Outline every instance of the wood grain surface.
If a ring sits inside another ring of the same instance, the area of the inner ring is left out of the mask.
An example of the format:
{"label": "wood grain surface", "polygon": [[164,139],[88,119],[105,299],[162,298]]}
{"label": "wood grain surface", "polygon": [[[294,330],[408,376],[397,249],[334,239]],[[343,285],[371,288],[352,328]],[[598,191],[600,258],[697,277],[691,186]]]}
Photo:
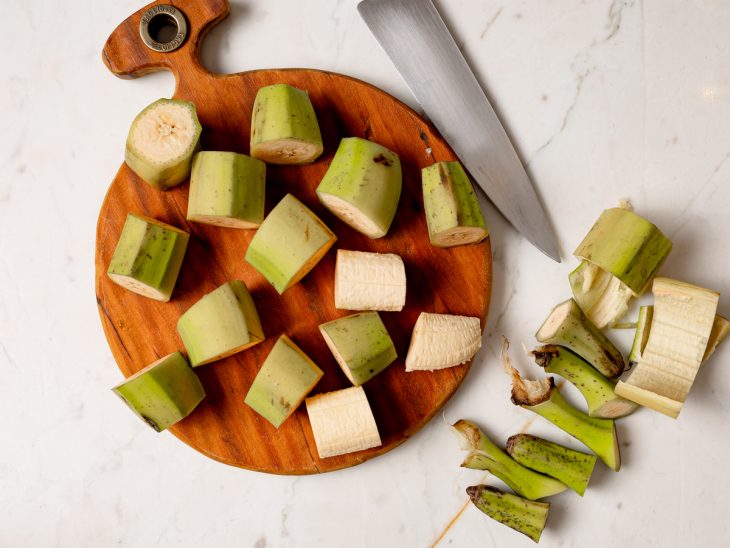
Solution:
{"label": "wood grain surface", "polygon": [[[283,82],[309,91],[326,144],[323,156],[310,166],[267,166],[266,212],[289,191],[312,209],[339,237],[337,244],[304,280],[280,296],[243,258],[254,232],[186,222],[188,183],[163,193],[151,188],[123,164],[112,183],[99,213],[96,247],[96,295],[103,328],[120,370],[127,377],[169,352],[185,350],[175,328],[179,316],[206,293],[230,279],[242,279],[251,290],[268,338],[261,344],[223,360],[196,369],[208,396],[191,415],[170,429],[173,434],[193,448],[218,461],[248,469],[281,474],[307,474],[346,468],[387,452],[417,432],[447,401],[466,376],[470,364],[436,372],[405,373],[404,361],[412,328],[421,311],[480,316],[484,328],[491,290],[491,249],[489,239],[481,244],[442,250],[429,245],[420,186],[420,169],[435,162],[457,158],[437,132],[414,111],[381,90],[359,80],[337,74],[309,69],[258,70],[231,75],[210,74],[199,62],[199,49],[206,31],[229,14],[227,0],[168,1],[185,13],[190,30],[183,46],[169,54],[152,51],[143,44],[138,31],[141,14],[153,3],[128,18],[113,32],[103,50],[103,61],[116,76],[132,78],[157,70],[172,70],[178,83],[173,97],[195,102],[203,128],[202,149],[248,153],[250,117],[255,94],[261,86]],[[399,253],[405,261],[408,283],[406,308],[400,313],[380,313],[394,341],[400,359],[364,386],[384,443],[378,448],[326,459],[319,459],[304,405],[277,430],[243,403],[245,395],[261,364],[280,334],[287,333],[326,373],[313,393],[340,389],[350,385],[325,344],[316,326],[349,313],[334,308],[333,287],[336,248]],[[327,168],[341,137],[358,136],[375,141],[400,154],[403,170],[403,191],[395,221],[386,237],[372,241],[338,220],[320,205],[314,191]],[[106,271],[128,211],[147,215],[191,232],[191,240],[171,302],[161,303],[133,294],[110,281]]]}

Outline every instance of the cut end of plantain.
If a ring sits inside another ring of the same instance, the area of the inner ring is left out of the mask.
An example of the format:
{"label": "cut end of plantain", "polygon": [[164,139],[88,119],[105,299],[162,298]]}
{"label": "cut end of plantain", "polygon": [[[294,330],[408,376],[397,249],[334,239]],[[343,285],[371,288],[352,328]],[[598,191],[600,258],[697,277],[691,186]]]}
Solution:
{"label": "cut end of plantain", "polygon": [[289,138],[276,139],[254,145],[251,150],[252,156],[267,163],[284,165],[288,164],[293,165],[300,165],[312,163],[318,157],[322,154],[323,148],[321,144],[312,143],[300,140]]}
{"label": "cut end of plantain", "polygon": [[675,419],[679,416],[683,403],[631,384],[623,381],[618,381],[616,388],[616,393],[625,398],[645,407],[648,407],[669,417]]}
{"label": "cut end of plantain", "polygon": [[135,118],[127,138],[125,160],[128,166],[142,179],[158,189],[165,190],[181,183],[190,176],[192,158],[199,147],[199,140],[202,128],[198,120],[195,105],[187,101],[160,99],[147,107]]}
{"label": "cut end of plantain", "polygon": [[258,228],[261,224],[237,219],[225,216],[208,215],[200,214],[188,214],[187,220],[203,224],[206,224],[223,228],[228,228],[249,230]]}
{"label": "cut end of plantain", "polygon": [[311,103],[308,92],[285,84],[276,84],[260,88],[254,103],[251,130],[250,150],[253,157],[271,164],[309,164],[322,154],[323,150],[322,138],[314,109]]}
{"label": "cut end of plantain", "polygon": [[554,307],[548,317],[539,329],[535,336],[538,341],[543,342],[549,342],[546,340],[555,336],[561,329],[561,327],[571,320],[575,315],[575,304],[573,300],[568,300]]}
{"label": "cut end of plantain", "polygon": [[617,378],[622,374],[626,367],[622,354],[604,334],[586,317],[574,299],[569,299],[555,307],[536,334],[537,340],[542,343],[567,347],[588,362],[607,378]]}
{"label": "cut end of plantain", "polygon": [[145,297],[162,302],[169,302],[170,297],[163,292],[150,286],[145,285],[132,277],[131,276],[111,273],[110,272],[109,276],[112,281],[128,290]]}
{"label": "cut end of plantain", "polygon": [[474,227],[456,227],[436,233],[431,237],[431,242],[434,246],[441,247],[452,247],[462,245],[467,245],[483,241],[489,234],[488,230],[484,228]]}
{"label": "cut end of plantain", "polygon": [[614,389],[615,397],[611,400],[607,401],[603,404],[589,410],[589,416],[594,417],[610,419],[615,419],[622,418],[631,414],[639,408],[639,405],[635,402],[624,398],[615,393],[615,387]]}
{"label": "cut end of plantain", "polygon": [[321,192],[319,196],[321,202],[327,209],[344,222],[359,232],[372,239],[377,239],[382,237],[386,234],[387,230],[377,224],[354,205],[339,197]]}

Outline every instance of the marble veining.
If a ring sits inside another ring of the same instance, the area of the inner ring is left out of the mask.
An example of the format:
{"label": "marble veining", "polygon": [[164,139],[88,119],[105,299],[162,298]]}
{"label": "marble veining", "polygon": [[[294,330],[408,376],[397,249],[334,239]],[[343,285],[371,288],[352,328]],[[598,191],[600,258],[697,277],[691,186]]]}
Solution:
{"label": "marble veining", "polygon": [[[399,449],[355,468],[315,477],[268,476],[227,467],[196,453],[169,434],[157,435],[135,419],[108,389],[121,379],[102,333],[94,299],[94,242],[97,214],[108,185],[122,160],[122,148],[131,117],[155,98],[171,95],[175,82],[170,74],[154,74],[131,83],[113,78],[103,66],[99,50],[116,24],[142,5],[138,1],[51,3],[32,0],[3,4],[2,63],[0,146],[0,356],[3,457],[0,461],[0,546],[363,546],[516,546],[532,544],[468,506],[445,532],[466,501],[465,488],[481,481],[500,482],[459,466],[462,456],[446,424],[463,417],[477,421],[498,442],[523,429],[578,448],[580,444],[509,401],[509,382],[498,363],[502,334],[512,339],[513,358],[524,371],[537,374],[521,353],[552,306],[569,296],[567,275],[576,262],[569,254],[601,211],[625,198],[670,235],[676,245],[662,273],[721,290],[720,313],[730,314],[729,242],[730,234],[730,6],[718,0],[436,0],[458,43],[500,115],[553,221],[565,261],[554,264],[518,236],[484,197],[479,196],[491,229],[494,252],[494,293],[483,346],[464,385],[439,415]],[[583,500],[569,492],[554,497],[544,546],[720,546],[728,531],[725,496],[730,486],[727,462],[730,379],[725,367],[730,351],[723,346],[701,372],[678,422],[645,410],[619,424],[624,466],[618,474],[599,467]],[[202,49],[203,61],[212,71],[229,72],[268,67],[306,66],[346,73],[367,80],[418,108],[408,89],[356,13],[356,0],[232,0],[232,16],[211,31]],[[620,348],[629,350],[631,332],[612,333]],[[566,396],[577,402],[576,394],[566,387]]]}

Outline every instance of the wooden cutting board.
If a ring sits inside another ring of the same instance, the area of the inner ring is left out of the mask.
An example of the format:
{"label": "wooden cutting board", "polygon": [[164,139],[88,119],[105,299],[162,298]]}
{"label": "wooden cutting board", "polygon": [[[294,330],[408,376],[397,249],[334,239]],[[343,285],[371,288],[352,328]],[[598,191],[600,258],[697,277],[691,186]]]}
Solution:
{"label": "wooden cutting board", "polygon": [[[203,128],[202,149],[249,153],[250,116],[256,92],[262,86],[283,82],[309,91],[322,131],[326,152],[310,166],[267,166],[266,208],[267,212],[289,191],[318,214],[338,236],[337,248],[400,254],[405,262],[408,282],[407,305],[401,313],[380,313],[398,351],[399,359],[364,386],[384,444],[377,448],[327,459],[319,459],[304,405],[277,430],[243,403],[245,395],[258,370],[279,335],[286,332],[326,373],[314,392],[326,392],[350,386],[317,330],[320,323],[349,314],[334,308],[333,283],[335,260],[334,248],[301,282],[280,296],[243,258],[254,232],[186,222],[188,183],[163,193],[151,188],[123,164],[110,186],[99,215],[96,246],[96,296],[104,331],[121,372],[127,377],[162,356],[184,347],[176,331],[177,318],[202,296],[229,279],[242,279],[252,291],[267,337],[263,343],[231,357],[196,369],[208,395],[192,414],[169,430],[191,447],[216,460],[248,469],[281,474],[310,474],[349,467],[390,451],[418,431],[446,402],[466,376],[469,364],[441,371],[405,373],[404,361],[411,332],[420,311],[480,316],[484,328],[491,291],[492,267],[490,242],[442,250],[429,245],[420,186],[420,169],[435,162],[457,158],[436,130],[406,105],[371,85],[343,75],[310,69],[259,70],[230,75],[211,74],[199,62],[199,51],[204,34],[229,14],[228,0],[178,0],[173,3],[187,18],[188,34],[182,46],[167,54],[149,49],[140,38],[139,26],[142,15],[153,3],[128,18],[113,32],[103,50],[103,61],[115,75],[128,79],[165,68],[175,75],[177,86],[174,97],[195,102]],[[386,238],[370,240],[338,220],[320,205],[314,191],[329,165],[341,137],[356,136],[371,139],[400,154],[403,170],[403,190],[396,218]],[[132,293],[111,282],[106,271],[128,212],[140,213],[187,230],[192,236],[172,300],[163,304]],[[130,123],[137,112],[129,112]]]}

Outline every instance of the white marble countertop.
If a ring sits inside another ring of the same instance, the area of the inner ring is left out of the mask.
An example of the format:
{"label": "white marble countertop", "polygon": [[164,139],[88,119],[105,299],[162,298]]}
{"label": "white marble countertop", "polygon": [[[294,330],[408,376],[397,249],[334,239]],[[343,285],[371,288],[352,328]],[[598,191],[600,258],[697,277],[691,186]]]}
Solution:
{"label": "white marble countertop", "polygon": [[[0,395],[0,546],[24,546],[430,546],[466,502],[465,488],[482,480],[482,473],[458,468],[462,456],[443,421],[437,418],[399,449],[353,469],[313,477],[277,477],[240,470],[211,461],[168,434],[155,435],[108,391],[121,377],[104,339],[94,300],[94,239],[97,214],[108,185],[121,162],[123,142],[132,117],[153,99],[172,94],[173,80],[169,74],[155,74],[130,83],[109,75],[100,58],[101,45],[116,25],[141,6],[136,0],[55,2],[30,1],[2,3],[0,111]],[[625,198],[672,237],[675,247],[662,273],[722,291],[720,311],[730,315],[730,131],[730,3],[718,0],[519,0],[441,0],[438,4],[505,123],[553,220],[565,259],[562,265],[550,261],[516,234],[490,206],[486,206],[495,252],[494,290],[484,345],[465,383],[445,408],[446,419],[472,418],[501,442],[532,419],[529,412],[512,406],[497,357],[502,333],[531,345],[534,332],[553,305],[570,295],[566,276],[576,262],[569,254],[601,211]],[[727,509],[730,399],[729,348],[722,348],[699,376],[679,421],[644,409],[619,425],[624,464],[619,474],[599,467],[583,500],[571,492],[554,497],[543,546],[720,546],[730,531]],[[224,73],[266,67],[307,66],[342,72],[370,81],[413,105],[409,91],[358,16],[355,0],[233,0],[231,17],[210,33],[202,52],[207,67]],[[530,542],[469,506],[439,541],[442,546],[529,546]],[[568,437],[538,418],[529,430],[572,445]],[[624,331],[616,336],[625,351],[631,334]]]}

